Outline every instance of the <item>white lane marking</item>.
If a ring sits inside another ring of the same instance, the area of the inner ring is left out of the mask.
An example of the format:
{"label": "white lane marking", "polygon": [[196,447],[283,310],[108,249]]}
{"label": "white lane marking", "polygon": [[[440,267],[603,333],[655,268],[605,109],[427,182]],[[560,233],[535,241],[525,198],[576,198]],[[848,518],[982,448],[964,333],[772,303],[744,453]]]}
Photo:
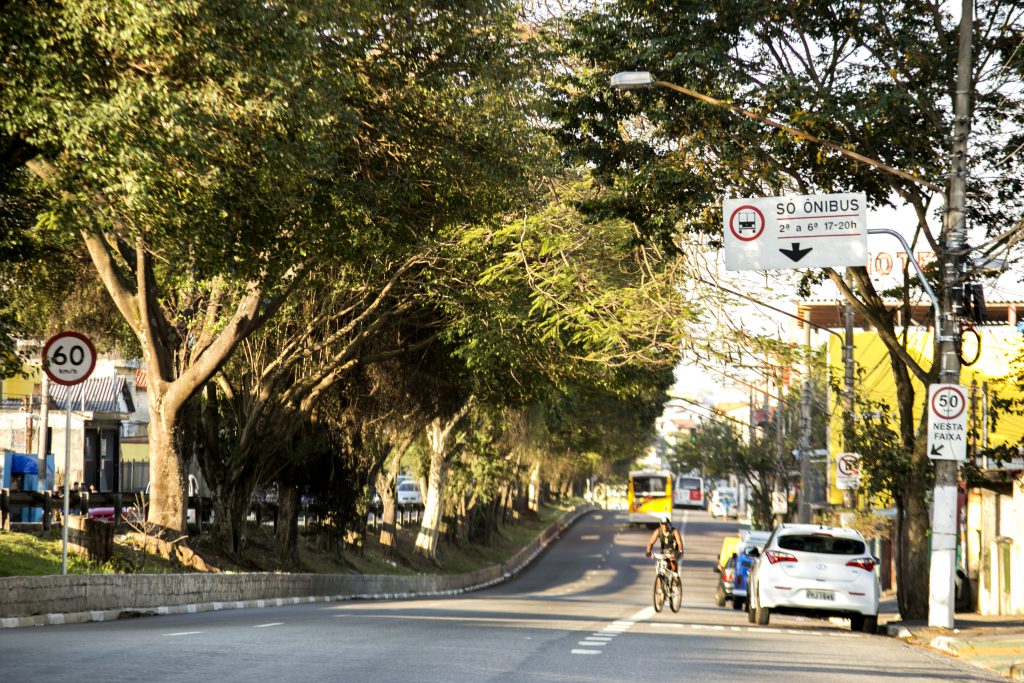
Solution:
{"label": "white lane marking", "polygon": [[264,628],[284,625],[284,622],[274,622],[258,625],[254,625],[253,628]]}
{"label": "white lane marking", "polygon": [[181,632],[164,634],[165,636],[170,637],[174,637],[190,635],[195,635],[203,633],[199,631],[193,631],[191,632]]}
{"label": "white lane marking", "polygon": [[594,635],[586,637],[589,640],[610,641],[614,638],[613,634],[603,634],[599,633]]}
{"label": "white lane marking", "polygon": [[598,655],[603,653],[599,650],[579,649],[572,649],[570,654],[585,655]]}
{"label": "white lane marking", "polygon": [[684,542],[684,548],[685,546],[685,540],[686,528],[688,521],[689,509],[684,509],[683,516],[679,529],[680,535]]}
{"label": "white lane marking", "polygon": [[602,647],[605,643],[601,642],[597,642],[586,640],[578,641],[578,645],[585,647],[592,647],[597,648]]}

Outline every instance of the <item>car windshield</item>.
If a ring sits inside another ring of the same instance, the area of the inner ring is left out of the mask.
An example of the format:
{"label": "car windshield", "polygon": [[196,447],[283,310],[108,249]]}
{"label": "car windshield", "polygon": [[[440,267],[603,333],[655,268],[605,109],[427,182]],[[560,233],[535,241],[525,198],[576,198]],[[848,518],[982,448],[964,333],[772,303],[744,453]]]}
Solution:
{"label": "car windshield", "polygon": [[688,477],[680,477],[677,481],[677,488],[684,490],[696,490],[700,488],[700,479]]}
{"label": "car windshield", "polygon": [[641,496],[665,495],[666,491],[666,481],[664,477],[637,477],[633,478],[634,495]]}
{"label": "car windshield", "polygon": [[404,491],[408,491],[415,490],[416,485],[412,483],[405,483],[405,484],[400,485],[399,490]]}
{"label": "car windshield", "polygon": [[779,547],[785,550],[826,554],[849,555],[865,554],[865,544],[860,540],[823,534],[791,534],[781,536],[778,540]]}

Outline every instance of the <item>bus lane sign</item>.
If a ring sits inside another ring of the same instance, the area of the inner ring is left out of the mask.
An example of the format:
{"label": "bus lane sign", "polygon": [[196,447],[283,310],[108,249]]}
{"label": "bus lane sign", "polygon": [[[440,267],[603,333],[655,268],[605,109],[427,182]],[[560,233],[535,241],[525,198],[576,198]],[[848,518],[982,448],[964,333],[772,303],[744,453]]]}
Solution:
{"label": "bus lane sign", "polygon": [[867,241],[866,198],[863,192],[831,194],[752,198],[727,198],[723,205],[725,259],[728,270],[757,270],[865,266],[868,260]]}
{"label": "bus lane sign", "polygon": [[929,458],[936,460],[948,460],[965,461],[967,454],[967,388],[961,385],[951,384],[933,384],[929,386],[927,449]]}

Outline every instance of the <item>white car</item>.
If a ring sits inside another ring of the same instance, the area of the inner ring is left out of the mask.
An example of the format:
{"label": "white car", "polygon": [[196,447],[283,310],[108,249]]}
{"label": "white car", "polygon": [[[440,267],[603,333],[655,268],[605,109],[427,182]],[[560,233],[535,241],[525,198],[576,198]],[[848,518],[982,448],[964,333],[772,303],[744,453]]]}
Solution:
{"label": "white car", "polygon": [[421,493],[418,484],[413,481],[406,481],[399,484],[397,488],[397,505],[422,505],[423,501]]}
{"label": "white car", "polygon": [[751,623],[767,625],[772,613],[805,614],[822,617],[849,617],[852,630],[874,633],[877,629],[877,619],[879,607],[879,583],[874,570],[879,561],[869,554],[863,537],[856,531],[850,529],[812,525],[784,524],[777,528],[759,553],[750,574],[749,584],[748,617]]}

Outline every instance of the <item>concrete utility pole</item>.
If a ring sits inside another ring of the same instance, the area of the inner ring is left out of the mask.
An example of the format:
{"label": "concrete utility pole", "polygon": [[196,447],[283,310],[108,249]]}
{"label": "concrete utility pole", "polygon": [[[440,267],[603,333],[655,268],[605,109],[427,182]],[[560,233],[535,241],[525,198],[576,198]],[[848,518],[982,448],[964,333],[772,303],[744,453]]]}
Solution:
{"label": "concrete utility pole", "polygon": [[[844,320],[844,345],[843,349],[844,381],[843,401],[844,405],[843,418],[843,452],[852,452],[852,444],[855,421],[855,374],[854,351],[854,335],[855,313],[852,303],[848,299],[844,306],[843,316]],[[857,496],[857,489],[847,489],[844,493],[844,506],[851,509],[856,506]],[[852,273],[847,268],[846,276],[847,284],[853,289]]]}
{"label": "concrete utility pole", "polygon": [[[961,294],[960,268],[963,262],[966,237],[966,218],[965,214],[968,140],[971,120],[973,0],[962,0],[953,131],[951,170],[943,229],[942,309],[939,342],[940,384],[959,384],[960,360],[956,342],[960,334]],[[930,568],[929,627],[953,628],[955,604],[955,560],[957,540],[957,491],[958,463],[954,460],[935,460],[936,476],[933,495],[932,546]]]}
{"label": "concrete utility pole", "polygon": [[799,498],[798,521],[805,524],[811,523],[812,511],[810,497],[810,450],[811,428],[811,394],[812,390],[811,373],[812,364],[811,357],[811,336],[810,313],[809,310],[803,323],[805,334],[805,349],[806,355],[805,372],[801,396],[800,433],[799,443],[801,480]]}

